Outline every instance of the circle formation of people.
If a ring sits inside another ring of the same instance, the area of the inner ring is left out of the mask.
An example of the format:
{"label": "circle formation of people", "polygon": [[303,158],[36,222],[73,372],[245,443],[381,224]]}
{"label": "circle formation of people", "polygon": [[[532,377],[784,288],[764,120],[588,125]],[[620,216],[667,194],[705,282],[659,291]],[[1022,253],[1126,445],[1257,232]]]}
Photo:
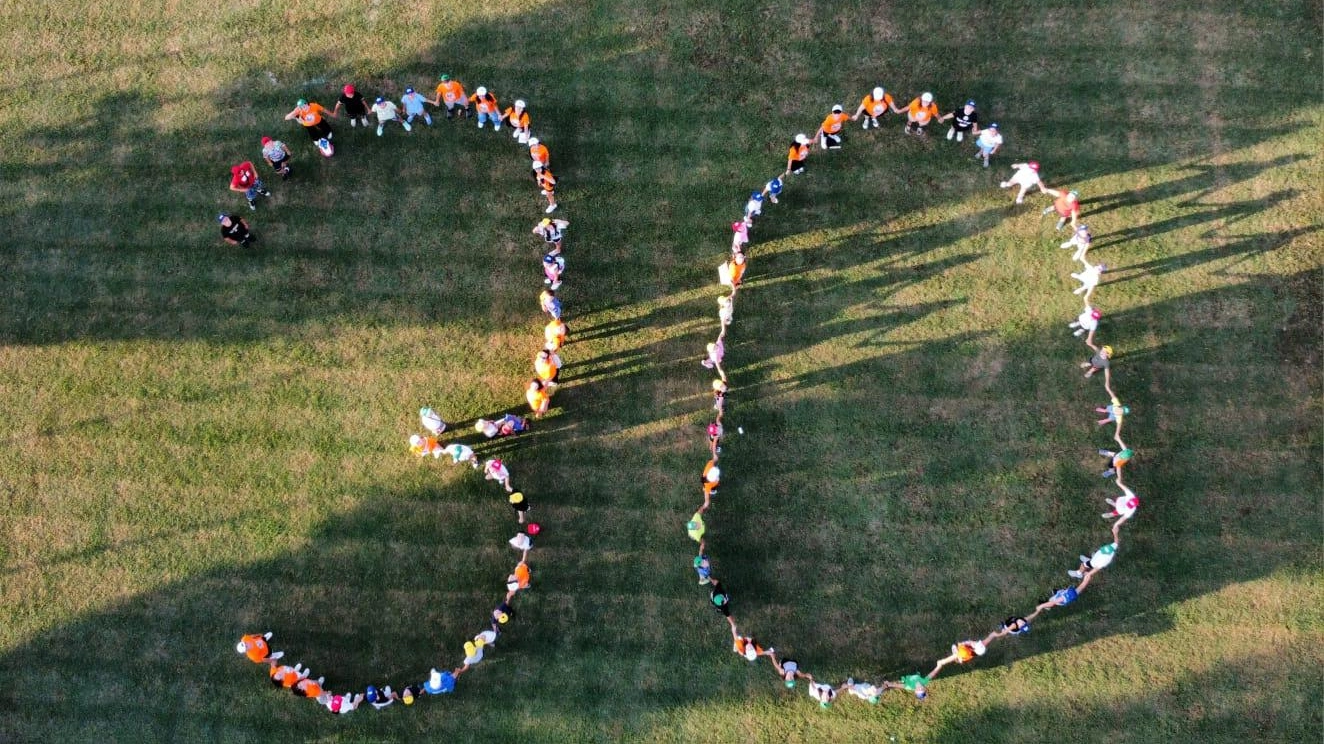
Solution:
{"label": "circle formation of people", "polygon": [[1113,389],[1110,365],[1114,349],[1095,341],[1101,314],[1091,301],[1106,265],[1089,262],[1090,229],[1079,221],[1081,208],[1078,191],[1049,188],[1041,178],[1039,162],[1012,163],[1013,174],[999,186],[1016,189],[1015,204],[1022,204],[1031,188],[1053,200],[1042,212],[1043,216],[1057,215],[1056,231],[1070,227],[1070,238],[1059,247],[1074,250],[1071,260],[1082,268],[1070,276],[1081,284],[1073,292],[1082,297],[1084,307],[1078,318],[1068,325],[1090,350],[1090,358],[1079,365],[1085,378],[1101,377],[1109,402],[1094,409],[1100,426],[1111,424],[1115,446],[1097,450],[1108,463],[1103,478],[1113,478],[1120,493],[1104,500],[1110,509],[1101,518],[1112,521],[1110,541],[1076,561],[1066,573],[1075,582],[1056,590],[1025,615],[1012,614],[984,636],[960,641],[928,671],[872,682],[849,678],[837,685],[816,677],[794,660],[743,631],[733,615],[730,590],[718,579],[705,539],[705,516],[713,506],[721,481],[720,454],[725,435],[723,417],[729,385],[723,365],[726,333],[733,321],[735,302],[748,266],[747,255],[750,233],[766,204],[775,204],[792,176],[804,173],[814,144],[824,151],[841,149],[847,121],[860,121],[862,130],[879,129],[889,113],[904,119],[904,134],[924,137],[933,125],[951,121],[945,139],[959,144],[970,136],[975,149],[974,157],[987,168],[1004,143],[996,122],[981,127],[975,100],[968,100],[958,109],[941,115],[932,93],[925,92],[901,108],[884,88],[878,86],[864,96],[853,116],[841,105],[834,105],[812,138],[801,132],[790,143],[785,169],[749,196],[742,218],[732,223],[731,255],[718,266],[719,284],[726,289],[717,299],[719,327],[717,338],[707,345],[702,365],[717,373],[711,384],[716,414],[706,428],[710,457],[700,472],[702,502],[686,523],[687,535],[699,545],[692,563],[700,585],[708,588],[710,603],[729,625],[734,652],[752,663],[767,656],[776,674],[790,689],[805,681],[809,696],[826,709],[844,692],[876,705],[887,690],[905,690],[924,700],[935,677],[949,664],[966,664],[985,654],[993,642],[1029,633],[1032,621],[1044,612],[1072,604],[1100,572],[1114,561],[1120,546],[1120,527],[1135,515],[1140,500],[1124,482],[1123,472],[1134,453],[1122,438],[1123,422],[1130,412]]}
{"label": "circle formation of people", "polygon": [[[407,87],[399,105],[379,95],[372,104],[352,85],[345,85],[333,109],[303,99],[283,118],[300,123],[319,152],[326,157],[334,155],[333,134],[329,120],[344,114],[352,127],[374,128],[379,137],[392,124],[410,132],[420,119],[426,127],[434,124],[428,107],[444,111],[447,121],[476,121],[478,129],[508,130],[517,142],[528,147],[534,180],[547,203],[543,216],[531,232],[544,241],[543,289],[539,297],[540,311],[550,317],[543,330],[542,347],[533,358],[533,375],[524,389],[533,420],[548,413],[562,364],[559,352],[569,336],[558,294],[566,264],[561,250],[569,221],[549,216],[557,209],[549,148],[530,132],[530,116],[522,99],[502,111],[494,94],[481,85],[469,96],[460,82],[443,74],[431,99]],[[459,678],[481,662],[492,649],[515,615],[514,599],[531,586],[530,552],[542,526],[527,519],[531,506],[528,497],[513,486],[511,472],[501,457],[482,461],[473,448],[459,441],[442,442],[443,435],[451,429],[440,413],[425,405],[418,413],[422,431],[409,436],[409,452],[420,458],[449,459],[452,465],[466,465],[503,488],[520,530],[508,542],[520,557],[505,581],[505,594],[479,624],[480,629],[463,646],[463,658],[456,667],[432,668],[426,680],[395,685],[385,684],[334,692],[325,675],[316,676],[304,663],[287,664],[285,652],[273,648],[273,632],[243,634],[235,649],[251,661],[264,667],[274,687],[314,700],[334,714],[347,714],[366,703],[379,710],[399,702],[410,706],[423,697],[453,693]],[[532,426],[527,417],[506,413],[492,419],[480,418],[472,425],[477,434],[489,440],[520,435]],[[231,190],[243,193],[250,210],[256,210],[258,197],[271,195],[250,160],[232,167]],[[261,138],[262,158],[282,180],[290,178],[292,153],[284,142],[265,136]],[[229,243],[251,248],[256,238],[244,218],[225,212],[219,218],[223,238]]]}

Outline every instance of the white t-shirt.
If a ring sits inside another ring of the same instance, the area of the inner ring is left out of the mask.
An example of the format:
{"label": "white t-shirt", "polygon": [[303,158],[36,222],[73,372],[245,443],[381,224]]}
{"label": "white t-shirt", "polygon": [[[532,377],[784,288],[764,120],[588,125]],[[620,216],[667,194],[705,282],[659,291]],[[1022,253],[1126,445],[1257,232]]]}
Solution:
{"label": "white t-shirt", "polygon": [[1038,184],[1040,180],[1038,172],[1029,167],[1027,164],[1018,164],[1013,175],[1009,180],[1012,183],[1020,185],[1031,186]]}
{"label": "white t-shirt", "polygon": [[1003,137],[996,129],[985,129],[980,132],[977,140],[978,144],[982,147],[990,149],[1003,144]]}
{"label": "white t-shirt", "polygon": [[398,118],[398,109],[394,102],[390,101],[384,101],[381,103],[376,103],[370,108],[376,114],[380,123],[391,121]]}

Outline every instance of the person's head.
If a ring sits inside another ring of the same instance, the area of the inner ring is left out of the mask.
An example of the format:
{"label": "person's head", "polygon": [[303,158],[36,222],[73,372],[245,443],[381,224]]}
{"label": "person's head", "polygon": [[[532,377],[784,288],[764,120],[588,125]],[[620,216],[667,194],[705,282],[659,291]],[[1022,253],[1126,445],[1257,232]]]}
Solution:
{"label": "person's head", "polygon": [[927,686],[923,683],[916,683],[914,693],[917,699],[922,700],[926,699],[927,695]]}
{"label": "person's head", "polygon": [[921,103],[925,105],[931,104],[933,101],[933,94],[929,92],[924,92],[920,98]]}
{"label": "person's head", "polygon": [[356,92],[355,86],[351,84],[348,84],[343,87],[342,91],[345,96],[349,97],[353,97]]}
{"label": "person's head", "polygon": [[832,107],[832,113],[843,113],[843,107],[841,104],[837,104]]}
{"label": "person's head", "polygon": [[528,143],[531,148],[536,146],[540,144],[539,138],[535,137],[530,137]]}
{"label": "person's head", "polygon": [[385,100],[383,96],[379,96],[375,98],[375,102],[376,104],[380,104],[384,103]]}
{"label": "person's head", "polygon": [[1040,164],[1036,161],[1030,161],[1026,164],[1029,168],[1037,173],[1040,169]]}
{"label": "person's head", "polygon": [[407,87],[405,90],[405,95],[411,95],[415,93],[415,90],[411,87]]}
{"label": "person's head", "polygon": [[544,264],[549,266],[556,263],[556,257],[550,254],[545,254],[542,260]]}
{"label": "person's head", "polygon": [[415,700],[415,693],[412,686],[404,688],[401,694],[401,700],[406,705],[412,705]]}
{"label": "person's head", "polygon": [[370,685],[366,687],[365,696],[366,701],[371,704],[378,702],[380,698],[377,690],[374,686]]}
{"label": "person's head", "polygon": [[[976,104],[973,99],[969,99],[964,105],[964,113],[968,115],[976,110]],[[995,124],[992,128],[996,128]]]}
{"label": "person's head", "polygon": [[270,136],[263,136],[260,141],[262,146],[266,146],[270,144],[273,140]]}
{"label": "person's head", "polygon": [[452,79],[451,78],[448,74],[441,74],[440,77],[440,82],[448,82]]}
{"label": "person's head", "polygon": [[415,434],[410,436],[409,441],[411,447],[421,447],[423,443],[423,437],[417,434]]}
{"label": "person's head", "polygon": [[526,527],[525,532],[531,536],[535,536],[539,534],[541,530],[541,525],[535,522],[530,522]]}
{"label": "person's head", "polygon": [[1101,312],[1095,308],[1090,308],[1090,316],[1093,320],[1097,320],[1101,319]]}
{"label": "person's head", "polygon": [[800,133],[795,136],[794,140],[796,144],[801,145],[809,145],[810,142],[806,134]]}
{"label": "person's head", "polygon": [[1071,190],[1066,194],[1068,201],[1078,201],[1079,193],[1075,190]]}
{"label": "person's head", "polygon": [[480,97],[484,97],[488,94],[488,90],[483,86],[479,86],[476,90],[476,94]]}
{"label": "person's head", "polygon": [[296,101],[296,109],[304,109],[308,107],[308,100],[301,98]]}
{"label": "person's head", "polygon": [[[222,213],[217,216],[218,221],[223,227],[228,227],[232,225],[233,221],[230,215]],[[240,652],[243,652],[242,645],[244,644],[240,643]]]}
{"label": "person's head", "polygon": [[1113,354],[1113,348],[1108,345],[1104,345],[1100,350],[1100,354],[1105,358],[1110,358]]}
{"label": "person's head", "polygon": [[988,129],[993,130],[991,131],[998,132],[999,130],[999,125],[995,122],[989,125]]}
{"label": "person's head", "polygon": [[521,99],[517,99],[514,103],[514,108],[519,111],[525,110],[526,106],[526,102]]}
{"label": "person's head", "polygon": [[884,88],[880,86],[873,88],[871,93],[871,97],[876,101],[882,100],[885,94]]}

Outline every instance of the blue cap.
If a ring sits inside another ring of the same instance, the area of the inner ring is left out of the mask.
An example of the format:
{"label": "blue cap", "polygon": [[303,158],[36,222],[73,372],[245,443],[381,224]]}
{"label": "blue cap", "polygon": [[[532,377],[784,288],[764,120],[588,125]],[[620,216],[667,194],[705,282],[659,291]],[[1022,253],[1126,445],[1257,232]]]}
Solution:
{"label": "blue cap", "polygon": [[223,222],[226,218],[228,215],[224,213],[220,213],[222,214],[218,214],[217,219],[218,222]]}
{"label": "blue cap", "polygon": [[544,264],[551,264],[555,263],[555,257],[550,254],[545,254],[542,259]]}
{"label": "blue cap", "polygon": [[383,103],[385,99],[383,97],[379,96],[375,98],[375,103]]}
{"label": "blue cap", "polygon": [[976,107],[976,102],[972,99],[968,100],[965,105],[972,107]]}
{"label": "blue cap", "polygon": [[405,94],[412,94],[416,91],[411,87],[407,87],[405,90]]}
{"label": "blue cap", "polygon": [[366,687],[365,698],[370,704],[378,701],[379,695],[375,686],[370,685]]}
{"label": "blue cap", "polygon": [[996,123],[991,123],[988,128],[993,129],[998,129],[999,127],[1000,126]]}

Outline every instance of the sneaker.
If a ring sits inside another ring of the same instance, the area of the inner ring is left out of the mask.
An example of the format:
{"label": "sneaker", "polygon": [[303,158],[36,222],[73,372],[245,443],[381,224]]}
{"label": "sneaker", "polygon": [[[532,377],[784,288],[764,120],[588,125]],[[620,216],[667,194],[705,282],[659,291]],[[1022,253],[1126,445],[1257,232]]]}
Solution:
{"label": "sneaker", "polygon": [[1081,563],[1085,563],[1089,561],[1089,557],[1084,555],[1079,555],[1079,559]]}
{"label": "sneaker", "polygon": [[1113,457],[1113,452],[1109,450],[1104,449],[1100,449],[1097,451],[1100,456],[1107,457]]}
{"label": "sneaker", "polygon": [[403,128],[404,128],[406,132],[408,132],[412,131],[412,127],[410,123],[406,122],[402,122]]}
{"label": "sneaker", "polygon": [[376,130],[376,133],[379,137],[383,136],[383,126],[379,125]]}
{"label": "sneaker", "polygon": [[250,210],[255,211],[256,209],[255,201],[249,199],[248,204]]}
{"label": "sneaker", "polygon": [[350,122],[351,127],[353,127],[357,126],[357,120],[356,120],[352,118],[351,117]]}
{"label": "sneaker", "polygon": [[552,204],[545,209],[545,214],[551,214],[556,210],[558,205]]}
{"label": "sneaker", "polygon": [[498,131],[498,133],[501,129],[501,125],[500,124],[496,124],[495,126],[494,124],[494,131]]}
{"label": "sneaker", "polygon": [[1078,570],[1070,570],[1066,573],[1072,578],[1077,579],[1081,579],[1083,576],[1082,572]]}
{"label": "sneaker", "polygon": [[1101,473],[1101,477],[1106,478],[1112,477],[1116,473],[1116,469],[1110,468]]}
{"label": "sneaker", "polygon": [[1101,517],[1106,520],[1110,520],[1114,517],[1114,513],[1112,512],[1108,512],[1110,513],[1105,513],[1101,514]]}
{"label": "sneaker", "polygon": [[272,653],[269,657],[270,660],[278,660],[284,657],[284,651],[279,651]]}
{"label": "sneaker", "polygon": [[272,192],[266,189],[263,189],[260,193],[261,195],[269,197],[272,196]]}
{"label": "sneaker", "polygon": [[706,579],[699,579],[698,582],[699,585],[708,585],[712,582],[710,581],[712,580],[704,578]]}
{"label": "sneaker", "polygon": [[478,124],[478,128],[481,129],[485,127],[485,122],[481,121]]}

